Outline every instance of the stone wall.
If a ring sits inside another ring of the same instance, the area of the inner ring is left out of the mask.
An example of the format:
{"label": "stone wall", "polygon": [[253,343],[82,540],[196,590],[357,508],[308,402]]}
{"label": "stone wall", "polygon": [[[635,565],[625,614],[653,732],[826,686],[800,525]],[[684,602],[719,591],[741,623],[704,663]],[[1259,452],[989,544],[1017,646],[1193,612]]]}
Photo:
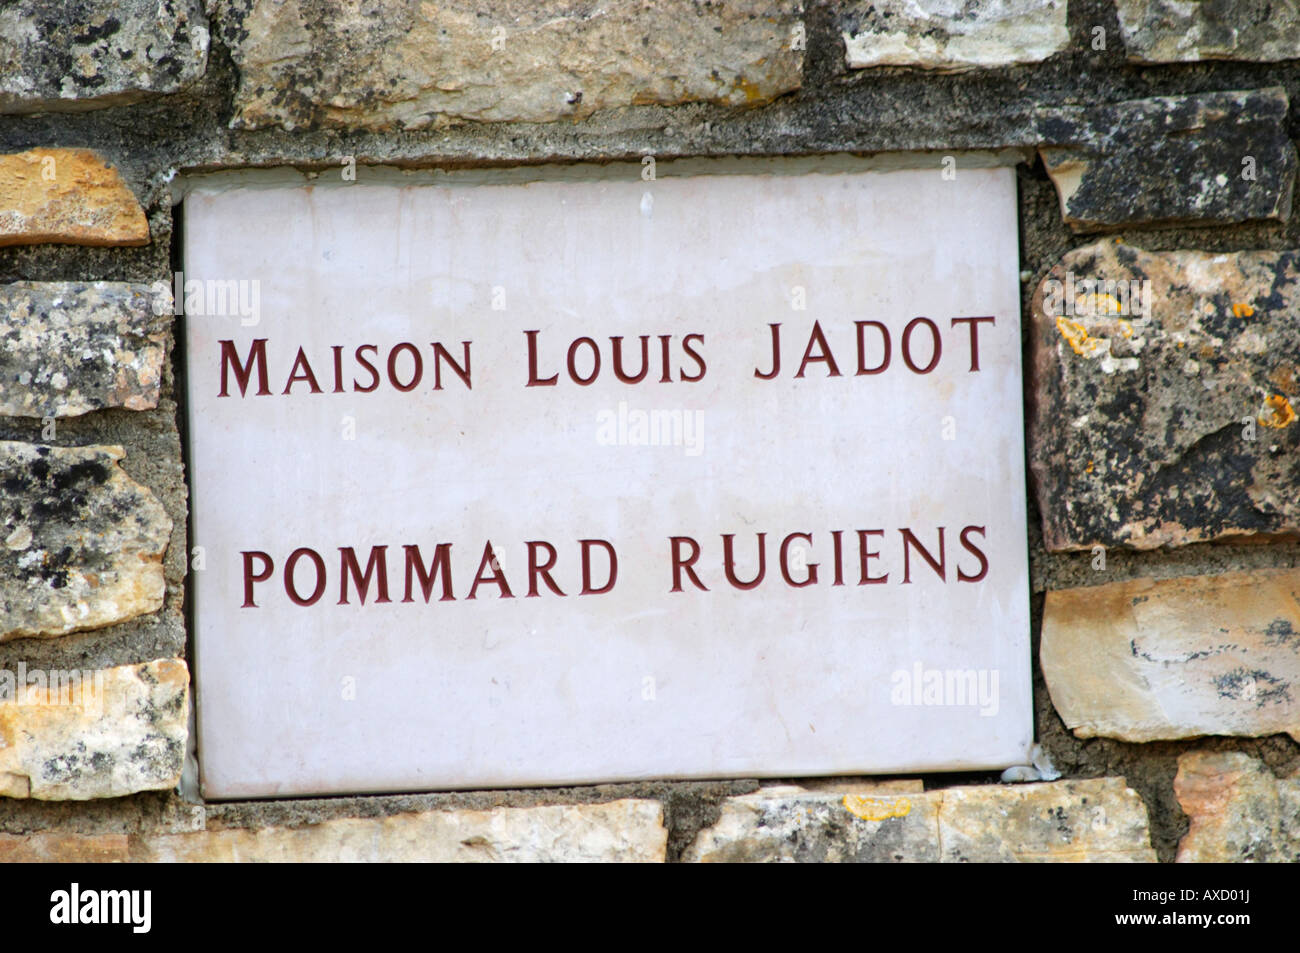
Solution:
{"label": "stone wall", "polygon": [[[1296,285],[1300,227],[1291,217],[1299,126],[1288,105],[1300,92],[1300,25],[1290,7],[1125,0],[1012,0],[931,6],[956,11],[920,19],[914,2],[497,0],[487,5],[321,0],[91,0],[75,5],[19,0],[0,11],[0,696],[0,860],[381,859],[548,860],[1300,860],[1300,336]],[[329,177],[382,165],[407,169],[702,156],[911,152],[908,162],[960,177],[967,150],[1019,150],[1036,729],[1043,753],[1004,784],[996,776],[641,783],[562,789],[201,804],[193,780],[185,585],[190,556],[176,325],[154,289],[179,262],[172,185],[176,175],[288,165]]]}

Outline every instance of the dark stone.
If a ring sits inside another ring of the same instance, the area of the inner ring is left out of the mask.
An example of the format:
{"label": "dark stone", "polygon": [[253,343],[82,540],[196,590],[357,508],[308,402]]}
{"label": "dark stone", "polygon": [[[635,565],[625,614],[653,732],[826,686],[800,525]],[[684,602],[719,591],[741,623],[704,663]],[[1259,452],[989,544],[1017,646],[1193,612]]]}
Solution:
{"label": "dark stone", "polygon": [[1031,373],[1034,407],[1029,422],[1029,453],[1048,551],[1120,545],[1144,550],[1245,535],[1288,536],[1300,534],[1300,433],[1295,406],[1300,404],[1300,324],[1295,319],[1300,252],[1149,252],[1110,239],[1072,251],[1044,278],[1033,298]]}
{"label": "dark stone", "polygon": [[1136,100],[1116,104],[1046,110],[1039,117],[1040,154],[1057,188],[1064,220],[1077,232],[1091,232],[1136,225],[1164,227],[1199,222],[1228,224],[1256,220],[1286,220],[1290,216],[1297,152],[1286,130],[1287,96],[1281,87],[1264,89]]}
{"label": "dark stone", "polygon": [[1300,58],[1300,10],[1294,0],[1204,0],[1190,4],[1184,0],[1117,0],[1117,14],[1129,61],[1148,64],[1221,60],[1268,62]]}
{"label": "dark stone", "polygon": [[195,82],[205,72],[209,38],[202,0],[84,0],[76,4],[46,0],[17,0],[0,8],[0,113],[19,113],[79,111],[136,102],[153,95],[173,93]]}

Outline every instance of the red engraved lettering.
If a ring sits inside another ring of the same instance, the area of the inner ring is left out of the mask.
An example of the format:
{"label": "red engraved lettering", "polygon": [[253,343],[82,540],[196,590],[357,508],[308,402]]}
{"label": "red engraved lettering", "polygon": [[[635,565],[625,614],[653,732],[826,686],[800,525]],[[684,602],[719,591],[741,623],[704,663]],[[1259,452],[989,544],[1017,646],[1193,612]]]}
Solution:
{"label": "red engraved lettering", "polygon": [[[704,591],[708,591],[708,587],[703,584],[693,568],[700,555],[700,544],[691,537],[675,537],[670,537],[673,581],[672,592],[683,592],[681,577],[683,570],[697,588]],[[688,544],[691,551],[688,557],[682,559],[681,550],[682,544]]]}
{"label": "red engraved lettering", "polygon": [[883,537],[885,530],[877,529],[875,530],[858,530],[860,562],[860,578],[859,585],[878,584],[888,583],[888,572],[881,576],[870,576],[870,560],[880,557],[880,552],[868,550],[868,537],[873,536]]}
{"label": "red engraved lettering", "polygon": [[[882,322],[871,320],[855,321],[857,336],[857,348],[858,366],[855,376],[870,375],[881,373],[889,368],[891,357],[891,340],[888,328]],[[866,367],[866,344],[864,331],[867,326],[873,327],[879,331],[881,335],[883,350],[880,362],[874,367],[870,368]]]}
{"label": "red engraved lettering", "polygon": [[539,378],[538,373],[537,335],[541,332],[537,330],[524,331],[527,339],[528,357],[528,367],[529,377],[526,386],[530,387],[537,386],[556,386],[558,379],[558,373],[546,378]]}
{"label": "red engraved lettering", "polygon": [[[934,370],[941,358],[942,346],[939,329],[935,323],[926,317],[917,317],[907,324],[904,330],[902,338],[902,353],[905,364],[914,372],[920,374],[927,374]],[[913,361],[911,353],[911,335],[918,324],[924,324],[930,331],[933,343],[933,349],[930,361],[924,367],[920,367]]]}
{"label": "red engraved lettering", "polygon": [[788,552],[791,542],[797,539],[804,539],[810,547],[813,539],[809,533],[792,533],[783,540],[780,549],[780,569],[782,577],[787,584],[795,588],[816,584],[818,576],[818,564],[806,563],[807,575],[804,580],[797,582],[791,578],[788,563]]}
{"label": "red engraved lettering", "polygon": [[251,345],[248,357],[241,365],[238,358],[238,352],[232,339],[220,341],[221,381],[219,397],[229,396],[228,389],[228,371],[233,370],[241,396],[245,396],[252,372],[256,368],[258,380],[257,395],[269,395],[266,361],[266,349],[267,339],[255,339]]}
{"label": "red engraved lettering", "polygon": [[976,574],[966,574],[959,565],[957,569],[957,577],[959,582],[978,582],[986,577],[989,567],[988,559],[981,549],[968,539],[969,534],[976,532],[982,537],[986,535],[984,526],[967,525],[961,532],[960,537],[961,545],[979,560],[980,568]]}
{"label": "red engraved lettering", "polygon": [[[617,556],[613,546],[605,540],[593,539],[580,540],[582,573],[582,595],[606,593],[610,591],[616,583],[618,572],[618,565]],[[607,582],[599,588],[591,586],[591,564],[590,553],[593,546],[602,547],[607,553],[609,565]]]}
{"label": "red engraved lettering", "polygon": [[[267,553],[260,551],[246,551],[241,553],[243,560],[244,597],[242,607],[257,607],[254,598],[254,583],[265,581],[271,577],[274,569],[274,562]],[[255,558],[263,561],[263,571],[256,574],[253,570],[253,562]]]}
{"label": "red engraved lettering", "polygon": [[451,543],[441,543],[436,546],[432,567],[425,568],[418,545],[408,544],[404,546],[405,556],[405,594],[402,602],[409,603],[414,601],[412,593],[413,575],[418,577],[425,604],[430,599],[435,578],[440,577],[442,582],[442,594],[439,601],[454,601],[450,560]]}
{"label": "red engraved lettering", "polygon": [[[480,564],[470,591],[466,598],[471,600],[475,599],[478,586],[482,583],[494,583],[499,587],[499,598],[515,598],[499,565],[489,540],[485,546]],[[487,568],[491,568],[491,573],[485,576],[483,571]]]}
{"label": "red engraved lettering", "polygon": [[900,529],[904,542],[904,584],[910,584],[910,550],[915,548],[941,579],[946,581],[944,546],[944,527],[938,527],[938,544],[939,556],[937,561],[921,543],[908,527]]}
{"label": "red engraved lettering", "polygon": [[764,578],[766,569],[765,562],[765,533],[757,533],[759,564],[756,576],[748,582],[742,582],[735,574],[733,546],[734,534],[723,534],[724,558],[724,572],[728,581],[735,587],[744,590],[749,590],[758,586]]}
{"label": "red engraved lettering", "polygon": [[[531,541],[526,544],[528,548],[528,557],[529,589],[527,597],[539,597],[538,579],[541,579],[554,594],[565,596],[550,574],[550,570],[554,567],[558,557],[556,550],[550,543],[542,541]],[[547,557],[545,563],[539,563],[537,559],[538,550],[545,550]]]}
{"label": "red engraved lettering", "polygon": [[[309,606],[315,604],[322,596],[326,587],[326,568],[323,558],[312,549],[304,547],[293,551],[286,562],[284,572],[284,582],[286,593],[294,604],[301,606]],[[305,599],[299,594],[296,584],[296,565],[304,556],[309,558],[314,565],[316,573],[316,583],[311,595]]]}
{"label": "red engraved lettering", "polygon": [[[408,342],[402,342],[393,347],[390,351],[387,361],[387,371],[390,384],[399,391],[408,392],[417,387],[422,377],[423,369],[423,360],[416,346]],[[413,368],[411,380],[405,384],[400,382],[397,367],[397,358],[404,350],[412,354]]]}
{"label": "red engraved lettering", "polygon": [[372,546],[364,574],[361,570],[353,547],[340,547],[340,593],[339,606],[348,604],[348,581],[350,576],[356,587],[360,602],[364,605],[368,594],[372,579],[376,577],[377,596],[375,603],[387,603],[391,601],[388,592],[386,557],[387,546]]}
{"label": "red engraved lettering", "polygon": [[[821,362],[827,364],[829,377],[841,376],[840,372],[828,345],[823,332],[818,321],[814,321],[813,328],[798,371],[795,376],[799,378],[804,377],[807,366],[811,363]],[[813,352],[814,345],[819,349],[819,353],[814,357]]]}
{"label": "red engraved lettering", "polygon": [[959,323],[970,323],[970,345],[971,359],[969,371],[976,372],[980,370],[978,329],[981,322],[987,322],[993,325],[996,319],[992,316],[981,316],[977,317],[959,317],[951,319],[951,325],[954,329]]}

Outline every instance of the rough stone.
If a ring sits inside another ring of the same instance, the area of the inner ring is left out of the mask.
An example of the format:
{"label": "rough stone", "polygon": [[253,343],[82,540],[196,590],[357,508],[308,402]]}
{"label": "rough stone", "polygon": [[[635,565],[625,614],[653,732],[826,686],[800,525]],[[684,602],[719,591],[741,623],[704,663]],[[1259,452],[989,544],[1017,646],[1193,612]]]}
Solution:
{"label": "rough stone", "polygon": [[1176,859],[1179,863],[1263,862],[1300,862],[1300,775],[1278,780],[1260,760],[1242,752],[1192,752],[1180,756],[1174,786],[1176,797],[1189,819],[1189,827],[1180,844]]}
{"label": "rough stone", "polygon": [[83,110],[133,103],[154,95],[177,92],[204,75],[209,37],[201,0],[87,0],[74,4],[41,0],[17,0],[0,7],[0,114]]}
{"label": "rough stone", "polygon": [[1155,862],[1156,856],[1150,845],[1147,810],[1140,796],[1119,777],[1001,786],[956,787],[944,790],[938,818],[943,862]]}
{"label": "rough stone", "polygon": [[615,0],[595,6],[575,0],[504,0],[485,12],[481,4],[466,2],[392,5],[378,18],[362,0],[217,0],[213,19],[240,72],[233,128],[324,126],[379,129],[415,128],[455,120],[544,122],[585,117],[598,110],[634,105],[706,101],[736,106],[759,105],[800,86],[803,54],[799,0],[752,0],[703,6],[682,0],[646,4],[636,0]]}
{"label": "rough stone", "polygon": [[111,445],[63,448],[0,440],[0,538],[0,642],[23,637],[51,637],[111,625],[160,609],[165,591],[162,559],[173,524],[152,491],[130,479],[118,464],[125,455],[121,447]]}
{"label": "rough stone", "polygon": [[874,0],[854,3],[840,16],[847,64],[851,68],[886,66],[908,66],[945,71],[953,71],[1039,62],[1064,49],[1069,41],[1066,0],[921,0]]}
{"label": "rough stone", "polygon": [[52,148],[0,155],[0,246],[45,243],[64,243],[106,246],[146,245],[149,241],[148,222],[137,199],[114,168],[95,152],[85,149]]}
{"label": "rough stone", "polygon": [[1041,662],[1054,707],[1078,737],[1104,736],[1132,742],[1179,739],[1204,735],[1261,736],[1285,732],[1300,742],[1300,584],[1300,569],[1230,573],[1159,580],[1143,579],[1047,593],[1042,624]]}
{"label": "rough stone", "polygon": [[1300,10],[1294,0],[1226,0],[1190,3],[1185,0],[1117,0],[1117,10],[1121,32],[1130,62],[1152,64],[1224,59],[1241,61],[1270,62],[1300,58]]}
{"label": "rough stone", "polygon": [[180,779],[187,735],[189,674],[185,663],[179,659],[163,659],[137,665],[86,671],[29,671],[21,664],[18,671],[0,670],[0,797],[69,800],[119,797],[143,791],[173,789]]}
{"label": "rough stone", "polygon": [[0,863],[90,863],[123,862],[128,859],[128,836],[121,834],[34,833],[26,835],[0,834]]}
{"label": "rough stone", "polygon": [[934,862],[940,859],[937,831],[937,798],[930,794],[886,795],[862,795],[833,792],[810,792],[790,786],[765,789],[723,802],[719,821],[701,831],[682,859],[691,862]]}
{"label": "rough stone", "polygon": [[1295,317],[1300,251],[1154,252],[1106,240],[1067,253],[1041,282],[1033,298],[1032,390],[1034,407],[1028,425],[1029,456],[1049,552],[1121,545],[1143,550],[1246,535],[1283,536],[1300,533],[1300,326]]}
{"label": "rough stone", "polygon": [[[138,410],[157,407],[171,311],[170,293],[156,299],[147,285],[112,282],[18,282],[0,286],[0,414],[33,417],[66,417],[115,406]],[[162,315],[154,315],[154,302],[160,302]]]}
{"label": "rough stone", "polygon": [[994,785],[950,788],[917,793],[867,795],[805,791],[795,787],[768,788],[723,802],[720,820],[702,831],[682,859],[695,862],[804,862],[808,861],[897,862],[1153,861],[1144,803],[1119,777],[1010,786]]}
{"label": "rough stone", "polygon": [[1042,161],[1057,188],[1063,220],[1076,232],[1090,232],[1129,226],[1167,226],[1200,222],[1227,224],[1256,220],[1287,220],[1290,214],[1296,167],[1296,151],[1285,126],[1288,102],[1284,88],[1274,88],[1135,100],[1114,104],[1044,110],[1039,119]]}
{"label": "rough stone", "polygon": [[625,799],[600,804],[424,812],[363,819],[338,819],[300,828],[269,827],[256,830],[232,829],[132,838],[131,860],[153,862],[603,862],[665,862],[667,835],[658,801]]}

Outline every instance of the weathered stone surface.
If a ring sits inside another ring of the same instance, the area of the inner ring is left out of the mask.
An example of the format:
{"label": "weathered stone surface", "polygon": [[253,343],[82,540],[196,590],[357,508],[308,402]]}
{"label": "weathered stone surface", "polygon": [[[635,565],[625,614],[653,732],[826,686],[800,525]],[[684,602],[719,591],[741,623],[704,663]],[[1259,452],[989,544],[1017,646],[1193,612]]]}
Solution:
{"label": "weathered stone surface", "polygon": [[1080,737],[1106,736],[1134,742],[1216,735],[1260,736],[1283,732],[1300,739],[1300,570],[1260,570],[1159,580],[1145,579],[1046,593],[1040,658],[1053,703],[1066,725]]}
{"label": "weathered stone surface", "polygon": [[91,863],[124,862],[128,859],[128,836],[123,834],[86,835],[71,833],[34,833],[26,835],[0,834],[0,863]]}
{"label": "weathered stone surface", "polygon": [[75,4],[37,0],[17,0],[0,7],[0,112],[15,113],[82,110],[132,103],[153,95],[178,91],[200,77],[205,71],[209,37],[201,0],[88,0]]}
{"label": "weathered stone surface", "polygon": [[804,791],[791,787],[770,788],[723,802],[720,820],[700,833],[683,858],[689,862],[767,861],[942,862],[1129,861],[1154,862],[1144,804],[1120,777],[1009,786],[996,785],[952,788],[915,793],[866,795]]}
{"label": "weathered stone surface", "polygon": [[69,417],[112,406],[138,410],[156,408],[171,316],[170,294],[164,296],[162,316],[153,314],[155,299],[148,285],[113,282],[17,282],[0,286],[0,414],[33,417]]}
{"label": "weathered stone surface", "polygon": [[[1300,433],[1300,323],[1295,320],[1300,252],[1151,252],[1107,240],[1069,252],[1039,286],[1033,300],[1033,410],[1029,422],[1030,456],[1047,549],[1054,551],[1086,549],[1098,544],[1147,549],[1252,534],[1282,535],[1300,532]],[[1143,317],[1145,294],[1130,294],[1131,282],[1149,282],[1150,317]]]}
{"label": "weathered stone surface", "polygon": [[1147,811],[1139,795],[1127,786],[1124,779],[1115,777],[1006,786],[956,787],[944,790],[938,825],[944,862],[1155,862],[1156,856],[1150,845]]}
{"label": "weathered stone surface", "polygon": [[1289,105],[1284,89],[1275,88],[1136,100],[1115,104],[1055,109],[1043,112],[1039,120],[1040,154],[1057,189],[1064,221],[1077,233],[1134,225],[1163,226],[1203,222],[1227,224],[1255,220],[1286,220],[1290,215],[1297,155],[1284,123]]}
{"label": "weathered stone surface", "polygon": [[146,245],[149,240],[148,223],[137,199],[114,168],[95,152],[82,149],[51,148],[0,156],[0,246],[45,243],[66,243],[107,246]]}
{"label": "weathered stone surface", "polygon": [[132,838],[131,860],[153,862],[664,862],[667,839],[661,806],[657,801],[625,799],[601,804],[424,812],[377,818],[331,820],[301,828],[229,829],[148,837]]}
{"label": "weathered stone surface", "polygon": [[1179,757],[1179,768],[1174,783],[1175,794],[1190,823],[1177,852],[1176,862],[1300,862],[1300,775],[1278,780],[1261,761],[1241,752],[1188,752]]}
{"label": "weathered stone surface", "polygon": [[160,609],[164,594],[162,559],[173,523],[151,491],[130,479],[117,463],[125,457],[121,446],[52,447],[0,440],[0,592],[0,642],[22,637],[52,637],[114,624]]}
{"label": "weathered stone surface", "polygon": [[852,4],[840,17],[848,67],[909,66],[948,71],[1039,62],[1066,47],[1069,41],[1066,0],[874,0]]}
{"label": "weathered stone surface", "polygon": [[1139,63],[1167,63],[1222,59],[1263,62],[1300,58],[1300,9],[1293,0],[1219,0],[1215,2],[1187,2],[1183,0],[1117,0],[1118,19],[1129,61]]}
{"label": "weathered stone surface", "polygon": [[932,862],[940,859],[937,831],[937,800],[932,794],[864,795],[804,791],[784,786],[725,800],[718,822],[701,831],[682,859],[691,862]]}
{"label": "weathered stone surface", "polygon": [[85,672],[41,672],[0,670],[0,796],[49,800],[81,800],[124,796],[141,791],[170,789],[179,782],[185,748],[188,712],[188,669],[181,659],[163,659],[146,663]]}
{"label": "weathered stone surface", "polygon": [[803,52],[799,0],[751,0],[703,6],[681,0],[647,4],[634,0],[616,0],[598,5],[570,0],[506,0],[490,8],[468,2],[391,5],[379,17],[361,0],[218,0],[213,18],[241,73],[233,127],[254,128],[277,124],[287,129],[316,125],[367,128],[416,128],[452,120],[545,122],[586,116],[598,110],[631,105],[706,101],[741,106],[766,102],[800,86]]}

